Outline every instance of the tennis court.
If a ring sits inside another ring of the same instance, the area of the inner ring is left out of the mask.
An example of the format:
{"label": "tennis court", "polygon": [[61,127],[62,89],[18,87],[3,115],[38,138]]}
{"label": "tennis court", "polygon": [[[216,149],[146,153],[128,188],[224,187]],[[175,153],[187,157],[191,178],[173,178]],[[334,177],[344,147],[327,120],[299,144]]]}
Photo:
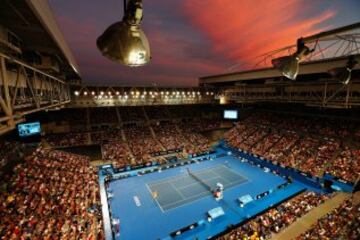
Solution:
{"label": "tennis court", "polygon": [[232,170],[224,164],[213,166],[205,169],[189,173],[185,171],[183,174],[158,181],[152,182],[147,185],[150,192],[154,197],[163,212],[167,211],[192,202],[202,198],[211,194],[210,189],[214,189],[217,183],[223,184],[225,191],[230,188],[248,181],[245,177],[240,175]]}

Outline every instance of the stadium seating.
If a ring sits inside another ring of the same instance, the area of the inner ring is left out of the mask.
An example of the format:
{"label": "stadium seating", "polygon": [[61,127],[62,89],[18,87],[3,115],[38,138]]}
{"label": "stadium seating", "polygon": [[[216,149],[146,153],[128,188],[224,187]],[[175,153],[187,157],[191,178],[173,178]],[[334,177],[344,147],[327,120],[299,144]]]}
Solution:
{"label": "stadium seating", "polygon": [[141,107],[130,107],[132,108],[124,107],[120,107],[122,108],[118,108],[121,118],[122,121],[125,122],[133,122],[144,121],[145,119],[144,113]]}
{"label": "stadium seating", "polygon": [[169,111],[168,111],[166,106],[150,106],[152,107],[147,107],[145,108],[148,118],[154,120],[163,119],[167,119],[171,118],[170,115]]}
{"label": "stadium seating", "polygon": [[25,162],[16,166],[14,170],[15,174],[7,175],[1,185],[0,206],[0,214],[1,218],[0,227],[0,236],[5,239],[103,239],[103,237],[97,176],[95,169],[89,166],[89,160],[85,157],[57,151],[46,150],[39,148],[33,155],[26,158]]}
{"label": "stadium seating", "polygon": [[218,238],[218,240],[252,239],[270,239],[273,233],[277,233],[288,226],[299,218],[306,214],[312,209],[325,201],[330,196],[323,195],[319,195],[313,192],[306,192],[299,195],[292,199],[285,202],[274,208],[270,209],[261,215],[251,220],[245,224],[233,230],[229,233],[225,235]]}
{"label": "stadium seating", "polygon": [[69,133],[55,134],[46,136],[46,140],[50,145],[58,147],[63,147],[78,146],[87,145],[89,142],[89,133],[85,132],[72,132],[74,133]]}
{"label": "stadium seating", "polygon": [[239,123],[225,134],[225,141],[231,146],[263,157],[283,166],[294,168],[310,174],[317,177],[321,177],[324,173],[328,172],[338,177],[348,181],[353,182],[359,177],[360,162],[358,157],[360,149],[359,139],[352,129],[356,123],[348,122],[336,125],[331,119],[323,119],[319,120],[315,118],[305,117],[294,117],[286,115],[281,115],[282,121],[279,120],[279,116],[266,114],[254,114],[247,119]]}
{"label": "stadium seating", "polygon": [[340,176],[345,180],[351,182],[355,182],[359,176],[360,170],[360,164],[355,164],[360,162],[360,149],[350,149],[349,147],[345,147],[339,155],[334,161],[332,165],[328,166],[327,165],[326,172],[327,172],[335,176]]}
{"label": "stadium seating", "polygon": [[352,240],[359,239],[360,235],[360,204],[355,204],[353,200],[349,199],[343,203],[337,208],[325,216],[318,220],[316,224],[312,226],[312,228],[308,230],[300,236],[295,239],[297,240],[306,240],[329,239],[347,239]]}
{"label": "stadium seating", "polygon": [[151,153],[162,151],[162,149],[158,142],[153,137],[151,134],[149,127],[130,126],[124,130],[131,150],[136,160],[137,165],[138,164],[142,164],[147,162],[151,160]]}
{"label": "stadium seating", "polygon": [[185,140],[178,130],[175,124],[169,123],[162,123],[159,125],[153,126],[153,128],[155,132],[157,138],[164,147],[166,150],[183,149]]}
{"label": "stadium seating", "polygon": [[102,108],[90,108],[90,120],[91,124],[105,124],[118,123],[118,121],[116,111],[114,107],[110,108],[100,107]]}
{"label": "stadium seating", "polygon": [[11,141],[11,142],[0,140],[0,177],[2,176],[4,171],[3,170],[10,162],[14,157],[17,157],[23,154],[22,152],[23,152],[24,145],[21,144],[16,142]]}
{"label": "stadium seating", "polygon": [[132,164],[132,160],[129,147],[127,143],[119,141],[115,141],[117,142],[110,142],[106,144],[102,145],[102,150],[103,160],[108,161],[112,161],[113,165],[118,168],[121,168],[125,166],[130,165]]}

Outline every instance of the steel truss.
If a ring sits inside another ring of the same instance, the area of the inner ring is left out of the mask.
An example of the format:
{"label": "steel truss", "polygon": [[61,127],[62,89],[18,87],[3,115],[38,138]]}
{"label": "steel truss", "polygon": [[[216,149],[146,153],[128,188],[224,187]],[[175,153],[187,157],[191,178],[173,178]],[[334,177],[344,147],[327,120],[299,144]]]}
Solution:
{"label": "steel truss", "polygon": [[62,80],[37,69],[19,60],[10,57],[0,52],[0,135],[15,128],[16,124],[25,120],[25,115],[46,109],[58,107],[70,102],[70,94],[68,85]]}
{"label": "steel truss", "polygon": [[255,84],[238,86],[223,90],[219,97],[233,102],[245,104],[250,103],[270,102],[293,103],[301,103],[310,106],[314,106],[332,108],[345,108],[360,107],[360,80],[355,80],[347,85],[328,80],[330,81],[311,82],[303,83],[299,82],[295,83],[291,82],[276,83],[270,84]]}
{"label": "steel truss", "polygon": [[[308,62],[332,59],[347,56],[353,55],[360,54],[360,30],[356,29],[357,32],[348,33],[340,33],[325,37],[320,36],[318,37],[312,37],[305,43],[309,48],[315,50],[301,61],[304,62]],[[227,68],[226,72],[243,71],[260,69],[272,67],[271,60],[279,57],[286,56],[293,54],[296,50],[297,45],[290,45],[255,57],[247,60],[243,62],[237,63]]]}

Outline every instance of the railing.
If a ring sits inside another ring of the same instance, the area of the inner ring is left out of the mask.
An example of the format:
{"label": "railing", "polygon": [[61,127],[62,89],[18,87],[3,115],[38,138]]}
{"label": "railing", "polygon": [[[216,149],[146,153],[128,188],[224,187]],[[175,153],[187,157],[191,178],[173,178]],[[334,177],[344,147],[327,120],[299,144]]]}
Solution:
{"label": "railing", "polygon": [[340,83],[328,81],[305,83],[285,83],[250,85],[237,86],[223,90],[220,95],[227,100],[239,103],[273,102],[296,103],[302,103],[311,106],[315,106],[333,108],[349,108],[357,106],[360,106],[360,80],[354,81],[347,85],[344,85]]}
{"label": "railing", "polygon": [[0,52],[0,131],[0,135],[13,129],[14,129],[17,123],[24,121],[25,115],[46,109],[58,107],[70,102],[69,86],[61,79],[39,70],[26,63],[8,56]]}

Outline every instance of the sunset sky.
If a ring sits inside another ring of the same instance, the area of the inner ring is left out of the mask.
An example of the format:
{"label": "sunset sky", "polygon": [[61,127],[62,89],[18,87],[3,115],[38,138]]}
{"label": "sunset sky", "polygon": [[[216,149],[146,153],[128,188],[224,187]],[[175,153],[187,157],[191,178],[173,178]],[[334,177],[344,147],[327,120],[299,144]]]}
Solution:
{"label": "sunset sky", "polygon": [[142,26],[150,42],[152,53],[152,60],[150,64],[144,67],[136,68],[129,68],[113,63],[102,56],[96,47],[96,39],[108,26],[122,18],[123,0],[48,0],[51,6],[61,29],[71,48],[78,62],[84,83],[88,85],[161,86],[197,86],[197,77],[222,73],[232,65],[242,62],[249,63],[255,56],[287,45],[294,44],[297,38],[328,29],[345,25],[360,21],[360,0],[354,0],[180,0],[144,0],[144,17]]}

